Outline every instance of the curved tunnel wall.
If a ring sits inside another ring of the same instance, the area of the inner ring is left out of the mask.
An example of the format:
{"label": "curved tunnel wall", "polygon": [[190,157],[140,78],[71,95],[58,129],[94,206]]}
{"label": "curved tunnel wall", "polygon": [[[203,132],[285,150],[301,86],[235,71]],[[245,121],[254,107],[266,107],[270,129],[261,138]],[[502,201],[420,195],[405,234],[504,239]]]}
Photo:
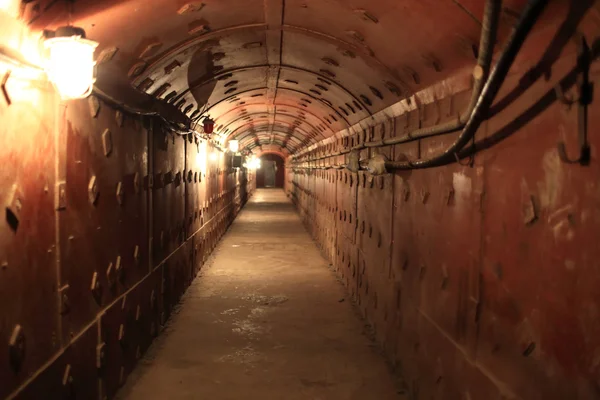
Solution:
{"label": "curved tunnel wall", "polygon": [[[213,142],[180,138],[158,118],[136,116],[97,96],[62,104],[45,78],[21,75],[18,68],[1,62],[1,76],[13,71],[3,86],[0,113],[1,198],[7,215],[0,232],[0,298],[2,305],[0,361],[0,397],[36,398],[41,393],[92,398],[112,397],[165,321],[173,305],[256,185],[255,174],[232,170],[216,147],[237,138],[243,151],[260,155],[274,152],[286,158],[285,188],[373,330],[375,338],[414,398],[480,399],[503,398],[542,399],[597,398],[598,367],[597,270],[598,251],[594,241],[600,230],[596,135],[590,135],[591,164],[569,163],[556,145],[564,141],[568,157],[575,159],[579,142],[576,34],[583,34],[597,53],[598,7],[593,1],[552,1],[528,37],[487,119],[474,137],[476,154],[440,168],[389,173],[379,177],[343,169],[349,158],[342,152],[364,142],[399,137],[416,129],[449,121],[468,106],[484,1],[397,1],[208,0],[201,2],[76,0],[73,20],[98,42],[98,88],[121,103],[142,109],[159,103],[162,116],[182,120],[209,114],[217,123]],[[51,0],[1,1],[1,42],[33,59],[40,30],[65,24],[67,10]],[[363,162],[378,152],[397,162],[437,154],[454,142],[456,133],[360,151]],[[504,1],[496,48],[501,50],[527,1]],[[589,112],[588,132],[594,132],[597,112]],[[599,80],[595,63],[590,78]]]}

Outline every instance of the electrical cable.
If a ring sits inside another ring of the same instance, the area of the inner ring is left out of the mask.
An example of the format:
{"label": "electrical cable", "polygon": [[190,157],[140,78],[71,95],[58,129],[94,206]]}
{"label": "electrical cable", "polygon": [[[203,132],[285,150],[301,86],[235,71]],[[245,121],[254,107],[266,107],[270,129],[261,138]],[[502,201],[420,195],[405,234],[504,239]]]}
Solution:
{"label": "electrical cable", "polygon": [[[368,148],[380,147],[408,142],[420,139],[454,132],[464,127],[475,107],[485,83],[488,79],[492,61],[494,47],[497,35],[499,18],[501,13],[502,0],[487,0],[485,6],[479,45],[477,63],[473,71],[474,82],[469,105],[462,113],[452,120],[447,122],[430,127],[416,129],[402,136],[392,138],[379,141],[367,142],[333,154],[313,159],[314,160],[325,158],[332,156],[347,154],[353,151],[359,151]],[[296,158],[305,153],[301,153],[292,157]]]}
{"label": "electrical cable", "polygon": [[525,40],[547,5],[548,0],[529,0],[516,26],[512,32],[507,45],[502,52],[497,63],[491,73],[462,132],[452,145],[443,152],[431,158],[409,161],[386,162],[386,169],[419,169],[439,166],[456,161],[456,156],[473,138],[480,125],[485,119],[487,113],[506,77]]}

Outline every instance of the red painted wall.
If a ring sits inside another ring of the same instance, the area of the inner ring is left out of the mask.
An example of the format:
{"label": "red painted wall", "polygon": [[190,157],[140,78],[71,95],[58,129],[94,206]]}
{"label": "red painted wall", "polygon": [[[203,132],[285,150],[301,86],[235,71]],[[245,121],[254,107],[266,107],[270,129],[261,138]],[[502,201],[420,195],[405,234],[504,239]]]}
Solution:
{"label": "red painted wall", "polygon": [[[315,238],[334,267],[362,313],[374,329],[376,339],[399,372],[413,398],[474,399],[514,398],[531,400],[597,399],[600,395],[597,383],[600,379],[599,355],[600,310],[600,193],[598,153],[600,146],[600,101],[591,104],[588,131],[593,160],[588,166],[562,161],[556,144],[564,141],[570,158],[578,157],[578,106],[557,101],[555,88],[560,83],[564,90],[577,96],[573,72],[577,55],[571,41],[547,51],[554,29],[545,38],[537,37],[521,60],[530,59],[534,64],[519,62],[503,86],[489,120],[481,126],[476,137],[478,151],[472,159],[437,168],[397,172],[375,177],[364,172],[330,169],[299,170],[288,173],[292,197]],[[315,150],[316,155],[351,147],[366,140],[406,135],[409,131],[449,120],[454,115],[443,110],[465,108],[470,92],[449,93],[435,102],[354,135]],[[456,133],[378,149],[392,160],[427,158],[449,147],[456,138]],[[543,63],[552,66],[550,76],[527,74],[546,50]],[[318,161],[323,165],[343,163],[342,156]],[[600,69],[594,64],[591,79],[600,86]],[[374,154],[368,149],[361,152],[364,161]],[[582,23],[580,30],[594,29],[592,24]]]}
{"label": "red painted wall", "polygon": [[[219,153],[209,145],[186,139],[163,128],[158,120],[127,114],[94,97],[60,104],[50,86],[44,91],[31,84],[26,90],[12,83],[6,87],[13,102],[0,104],[0,200],[6,218],[0,221],[0,299],[0,399],[18,393],[17,398],[62,398],[70,392],[83,399],[111,398],[158,333],[185,290],[253,190],[255,179],[239,170],[227,169],[223,161],[212,160],[206,153]],[[70,371],[74,378],[71,388],[60,384]]]}

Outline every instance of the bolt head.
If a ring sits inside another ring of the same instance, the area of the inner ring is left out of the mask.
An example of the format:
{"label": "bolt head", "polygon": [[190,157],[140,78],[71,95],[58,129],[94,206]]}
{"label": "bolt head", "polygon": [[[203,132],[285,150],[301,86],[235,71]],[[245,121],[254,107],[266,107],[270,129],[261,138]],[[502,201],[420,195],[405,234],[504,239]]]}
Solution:
{"label": "bolt head", "polygon": [[119,205],[122,205],[124,200],[124,184],[123,186],[122,182],[118,182],[116,191],[116,195],[117,201]]}
{"label": "bolt head", "polygon": [[136,245],[134,249],[133,255],[134,261],[136,265],[139,265],[140,259],[140,249],[138,245]]}
{"label": "bolt head", "polygon": [[95,175],[90,178],[90,180],[88,186],[88,192],[89,200],[91,204],[95,205],[97,201],[99,196],[99,192],[97,180],[96,176]]}
{"label": "bolt head", "polygon": [[114,286],[116,283],[115,274],[116,276],[115,267],[111,261],[108,266],[107,268],[106,275],[107,280],[110,287],[114,287]]}
{"label": "bolt head", "polygon": [[125,329],[123,324],[121,324],[119,328],[118,337],[119,342],[123,343],[125,338]]}
{"label": "bolt head", "polygon": [[113,147],[112,142],[112,135],[110,130],[106,128],[102,135],[102,139],[103,149],[105,157],[108,157],[112,152]]}
{"label": "bolt head", "polygon": [[66,387],[67,386],[73,383],[73,379],[71,373],[71,366],[72,365],[68,364],[67,365],[65,368],[64,375],[63,373],[62,385]]}
{"label": "bolt head", "polygon": [[97,272],[94,272],[92,278],[91,288],[90,286],[91,291],[97,291],[100,287],[100,283],[99,281]]}
{"label": "bolt head", "polygon": [[10,362],[13,368],[18,371],[23,363],[25,355],[25,337],[23,329],[21,325],[17,324],[13,329],[9,341],[9,352]]}
{"label": "bolt head", "polygon": [[123,127],[124,119],[124,114],[119,110],[117,110],[115,116],[116,121],[118,126],[121,127]]}
{"label": "bolt head", "polygon": [[124,266],[122,262],[121,256],[117,256],[115,263],[115,270],[121,280],[124,278],[124,273],[125,271]]}
{"label": "bolt head", "polygon": [[98,116],[100,109],[100,104],[98,98],[93,95],[89,97],[88,103],[90,108],[90,112],[92,117],[95,118]]}

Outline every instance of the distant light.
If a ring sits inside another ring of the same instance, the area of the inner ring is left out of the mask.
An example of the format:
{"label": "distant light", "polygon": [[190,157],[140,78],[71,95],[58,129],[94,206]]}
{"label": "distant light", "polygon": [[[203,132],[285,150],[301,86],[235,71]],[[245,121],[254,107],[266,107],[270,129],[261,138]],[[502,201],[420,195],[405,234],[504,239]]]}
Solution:
{"label": "distant light", "polygon": [[212,161],[216,161],[218,158],[218,156],[216,152],[212,152],[211,154],[210,152],[210,160]]}
{"label": "distant light", "polygon": [[20,2],[18,2],[14,0],[0,0],[0,10],[2,10],[12,15],[15,10],[16,10],[19,3]]}
{"label": "distant light", "polygon": [[237,140],[230,140],[229,143],[229,148],[231,152],[236,153],[239,151],[239,141]]}
{"label": "distant light", "polygon": [[196,166],[199,170],[200,168],[201,173],[206,173],[207,163],[206,143],[201,143],[198,148],[198,150],[196,156]]}
{"label": "distant light", "polygon": [[252,156],[247,162],[246,164],[248,169],[260,169],[261,167],[261,160],[255,156]]}
{"label": "distant light", "polygon": [[85,98],[91,94],[95,80],[95,75],[94,68],[96,63],[93,58],[98,43],[85,38],[85,32],[82,28],[68,27],[64,27],[58,29],[54,37],[45,40],[45,46],[49,51],[49,56],[47,68],[48,77],[53,83],[63,99],[68,99]]}

